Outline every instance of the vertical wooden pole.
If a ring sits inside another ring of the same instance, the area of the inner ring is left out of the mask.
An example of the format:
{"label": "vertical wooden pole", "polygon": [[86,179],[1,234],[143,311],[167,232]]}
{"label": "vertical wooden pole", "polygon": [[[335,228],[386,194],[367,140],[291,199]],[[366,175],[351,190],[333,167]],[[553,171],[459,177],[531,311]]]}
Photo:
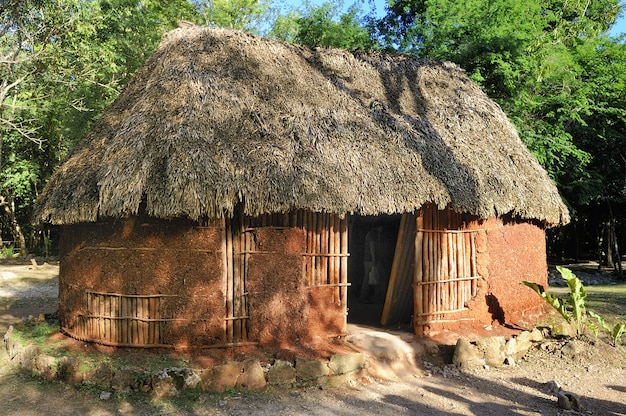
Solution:
{"label": "vertical wooden pole", "polygon": [[[433,288],[433,296],[431,297],[432,303],[432,312],[438,311],[438,306],[440,301],[439,286],[439,272],[440,264],[438,256],[439,250],[439,242],[437,233],[433,232],[431,235],[432,241],[431,262],[433,266],[431,280],[434,281]],[[432,210],[433,224],[432,230],[435,231],[439,230],[439,224],[437,216],[437,208],[434,206]],[[432,315],[432,319],[438,319],[438,316]]]}
{"label": "vertical wooden pole", "polygon": [[[335,254],[335,240],[334,235],[335,233],[334,216],[333,214],[327,214],[328,216],[327,235],[328,233],[328,254],[330,255],[328,258],[328,278],[327,280],[328,284],[334,284],[335,264],[334,262],[335,258],[333,255]],[[332,301],[335,302],[335,298],[332,294]]]}
{"label": "vertical wooden pole", "polygon": [[155,306],[153,314],[154,319],[158,321],[155,321],[155,328],[154,326],[155,332],[154,336],[155,340],[155,344],[161,344],[162,342],[161,338],[162,330],[162,321],[160,321],[161,317],[160,311],[161,303],[161,298],[155,298]]}
{"label": "vertical wooden pole", "polygon": [[321,223],[320,236],[320,240],[319,253],[322,254],[321,259],[321,279],[319,283],[321,285],[327,284],[328,257],[326,255],[328,252],[328,238],[327,234],[328,228],[327,214],[323,213],[320,213]]}
{"label": "vertical wooden pole", "polygon": [[[222,289],[225,296],[224,314],[225,314],[224,318],[228,318],[229,316],[229,299],[228,295],[229,291],[229,283],[232,272],[232,244],[229,244],[230,222],[226,217],[221,219],[222,237],[221,245],[222,253],[222,265],[223,269],[222,278]],[[230,342],[231,336],[229,333],[229,319],[224,319],[222,324],[222,330],[225,342]]]}
{"label": "vertical wooden pole", "polygon": [[317,214],[311,211],[309,216],[310,234],[311,236],[310,241],[311,243],[309,247],[310,259],[310,286],[315,286],[316,282],[317,268],[317,259],[315,256],[317,248],[316,240],[317,232]]}
{"label": "vertical wooden pole", "polygon": [[143,315],[143,311],[142,309],[143,305],[141,297],[136,297],[136,310],[135,317],[136,315],[135,323],[136,321],[137,341],[138,344],[144,344],[142,323],[141,319]]}
{"label": "vertical wooden pole", "polygon": [[346,216],[341,222],[341,254],[343,255],[341,258],[341,274],[340,283],[342,284],[341,289],[341,302],[345,309],[347,305],[347,293],[348,273],[348,259],[347,255],[349,251],[348,250],[348,217]]}
{"label": "vertical wooden pole", "polygon": [[127,298],[123,296],[120,296],[119,315],[121,319],[119,321],[119,332],[118,337],[121,343],[127,343],[126,330],[126,321],[127,317],[126,306],[126,302]]}
{"label": "vertical wooden pole", "polygon": [[[469,267],[472,278],[478,276],[477,264],[476,244],[475,237],[475,233],[470,233],[469,238],[470,267]],[[471,297],[475,296],[477,292],[477,281],[474,279],[472,279],[471,284]]]}
{"label": "vertical wooden pole", "polygon": [[[295,211],[296,217],[295,226],[304,231],[305,235],[305,242],[304,253],[306,254],[308,250],[308,229],[305,223],[304,219],[303,210],[299,209]],[[308,256],[304,255],[304,260],[302,264],[302,269],[301,273],[308,285],[308,275],[307,268]]]}
{"label": "vertical wooden pole", "polygon": [[131,319],[132,307],[132,297],[125,297],[125,304],[126,306],[124,323],[125,327],[126,341],[128,344],[132,343],[132,323]]}
{"label": "vertical wooden pole", "polygon": [[136,314],[137,318],[136,320],[137,328],[137,335],[139,345],[144,344],[143,329],[143,323],[142,319],[143,313],[143,299],[142,297],[138,297],[136,298],[137,302],[137,310]]}
{"label": "vertical wooden pole", "polygon": [[87,298],[87,302],[86,323],[86,334],[84,334],[86,337],[90,338],[94,337],[92,335],[93,330],[92,327],[92,320],[91,316],[93,315],[93,303],[92,294],[88,292],[86,294]]}
{"label": "vertical wooden pole", "polygon": [[323,262],[322,264],[321,258],[317,256],[321,251],[321,232],[323,224],[322,214],[318,213],[314,213],[315,223],[316,223],[314,245],[314,251],[313,251],[315,262],[315,286],[321,285],[321,273]]}
{"label": "vertical wooden pole", "polygon": [[[248,316],[248,301],[246,293],[247,281],[249,266],[250,255],[249,252],[256,251],[255,236],[253,232],[244,232],[244,250],[246,254],[243,256],[244,264],[240,279],[240,293],[239,295],[241,299],[239,315],[241,317],[241,338],[242,342],[246,342],[248,339],[247,329],[248,331],[248,323],[247,318],[242,318]],[[249,222],[247,222],[248,228],[249,226]]]}
{"label": "vertical wooden pole", "polygon": [[312,278],[312,267],[313,261],[310,255],[312,251],[312,243],[313,245],[312,236],[313,228],[312,223],[311,212],[307,210],[304,214],[304,220],[307,238],[306,247],[306,253],[307,255],[305,260],[306,264],[306,270],[307,282],[310,287],[313,283]]}
{"label": "vertical wooden pole", "polygon": [[116,307],[118,296],[116,295],[109,295],[109,306],[110,308],[109,313],[110,319],[109,317],[109,322],[110,327],[109,331],[109,338],[111,342],[116,342],[116,329],[117,321],[115,318],[117,315],[117,311]]}
{"label": "vertical wooden pole", "polygon": [[143,318],[145,319],[143,322],[144,341],[147,345],[149,342],[149,318],[150,320],[149,311],[149,298],[144,298],[142,299],[143,303]]}
{"label": "vertical wooden pole", "polygon": [[424,335],[424,327],[421,323],[421,315],[424,310],[424,287],[423,282],[424,276],[423,272],[424,262],[424,252],[423,248],[424,240],[424,232],[422,231],[424,227],[424,214],[422,209],[416,214],[415,256],[414,265],[414,319],[414,329],[416,334],[420,336]]}
{"label": "vertical wooden pole", "polygon": [[104,302],[102,298],[102,295],[97,295],[97,300],[99,309],[98,316],[99,314],[98,321],[99,325],[98,338],[100,340],[104,339],[105,327],[103,316],[104,316],[105,308]]}
{"label": "vertical wooden pole", "polygon": [[[442,282],[446,277],[445,275],[447,267],[447,250],[445,238],[445,233],[443,232],[444,228],[443,224],[445,219],[445,213],[439,211],[438,215],[439,219],[439,231],[436,235],[438,244],[437,259],[439,264],[438,271],[438,279],[439,283],[438,286],[439,296],[438,311],[444,310],[448,301],[448,290],[446,282]],[[443,256],[445,252],[445,259]]]}
{"label": "vertical wooden pole", "polygon": [[155,323],[157,322],[153,321],[154,317],[155,301],[156,297],[150,297],[148,303],[148,320],[149,318],[148,327],[148,344],[156,344],[155,337]]}
{"label": "vertical wooden pole", "polygon": [[[446,237],[446,241],[448,246],[449,257],[448,262],[448,266],[449,274],[448,279],[457,279],[456,270],[456,232],[449,232]],[[453,281],[448,284],[449,288],[449,302],[448,306],[451,310],[456,309],[457,303],[458,291],[459,289],[458,282]]]}
{"label": "vertical wooden pole", "polygon": [[[242,237],[244,224],[243,223],[243,214],[241,213],[238,217],[237,224],[235,228],[235,234],[233,238],[234,249],[236,254],[235,260],[233,294],[233,313],[235,318],[239,317],[240,307],[240,279],[242,272],[244,252],[245,248],[242,243]],[[240,342],[241,338],[241,334],[239,321],[237,319],[233,319],[233,332],[234,342]],[[266,215],[263,215],[261,224],[266,223]]]}
{"label": "vertical wooden pole", "polygon": [[104,328],[103,341],[110,341],[111,331],[111,321],[109,317],[111,316],[111,297],[107,295],[102,295],[102,299],[104,303],[104,314],[105,318],[103,318]]}
{"label": "vertical wooden pole", "polygon": [[[423,208],[423,227],[425,231],[423,233],[423,245],[422,250],[423,268],[423,299],[422,314],[426,313],[430,302],[430,288],[428,287],[427,280],[429,280],[430,272],[430,251],[429,234],[426,230],[430,228],[431,224],[430,223],[429,212],[427,208]],[[423,316],[421,320],[424,320]]]}
{"label": "vertical wooden pole", "polygon": [[[335,272],[333,278],[333,284],[340,284],[341,261],[341,257],[336,255],[341,255],[341,221],[338,215],[333,215],[335,225],[334,228],[335,248],[334,252],[336,256],[333,259],[335,266],[334,265]],[[340,287],[338,285],[334,291],[336,293],[335,298],[336,303],[339,304],[341,303]]]}
{"label": "vertical wooden pole", "polygon": [[228,284],[227,297],[227,308],[228,328],[228,336],[227,340],[230,342],[234,342],[234,322],[231,318],[235,317],[234,308],[234,300],[233,298],[236,275],[238,272],[238,248],[236,243],[237,239],[236,237],[237,233],[237,218],[232,218],[229,222],[230,227],[227,234],[230,247],[229,252],[229,259],[230,263]]}
{"label": "vertical wooden pole", "polygon": [[136,344],[138,340],[137,341],[137,336],[135,328],[136,322],[135,318],[136,314],[136,297],[129,297],[129,335],[129,343]]}
{"label": "vertical wooden pole", "polygon": [[[463,269],[465,261],[464,260],[464,255],[465,251],[464,244],[464,233],[460,232],[456,234],[456,252],[457,256],[456,263],[457,274],[458,278],[464,278],[466,277]],[[457,309],[463,308],[466,300],[465,288],[466,286],[466,281],[460,281],[460,288],[458,292]]]}

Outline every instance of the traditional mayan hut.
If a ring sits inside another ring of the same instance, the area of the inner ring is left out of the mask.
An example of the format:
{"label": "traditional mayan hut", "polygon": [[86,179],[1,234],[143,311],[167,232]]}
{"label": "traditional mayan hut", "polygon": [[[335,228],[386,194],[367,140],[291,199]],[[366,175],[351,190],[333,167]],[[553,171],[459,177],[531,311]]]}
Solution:
{"label": "traditional mayan hut", "polygon": [[544,228],[568,222],[568,213],[548,175],[526,149],[502,111],[454,64],[378,54],[356,56],[342,50],[307,48],[264,39],[243,32],[191,26],[166,33],[159,47],[47,184],[35,209],[35,222],[60,226],[60,275],[59,316],[62,329],[74,338],[119,346],[217,347],[254,344],[264,348],[287,348],[318,343],[345,334],[349,284],[360,284],[360,276],[350,277],[349,256],[360,249],[348,236],[373,217],[395,218],[398,236],[382,319],[384,324],[413,316],[415,333],[426,335],[474,324],[485,325],[495,320],[514,327],[532,324],[544,305],[520,280],[547,282]]}

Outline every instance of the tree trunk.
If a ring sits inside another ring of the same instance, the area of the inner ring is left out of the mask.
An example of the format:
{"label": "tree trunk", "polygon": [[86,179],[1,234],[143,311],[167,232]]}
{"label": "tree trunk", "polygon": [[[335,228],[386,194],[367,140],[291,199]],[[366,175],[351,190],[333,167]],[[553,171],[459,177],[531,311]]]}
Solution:
{"label": "tree trunk", "polygon": [[7,201],[6,197],[0,196],[0,207],[2,207],[5,215],[8,217],[8,222],[11,228],[11,230],[14,240],[15,245],[19,250],[20,256],[26,256],[27,254],[26,243],[25,238],[22,232],[18,222],[15,216],[14,204],[13,200]]}
{"label": "tree trunk", "polygon": [[616,261],[613,262],[613,267],[618,273],[619,278],[622,279],[623,277],[623,273],[622,269],[621,258],[619,250],[619,246],[615,230],[615,219],[613,215],[612,207],[610,201],[607,201],[608,208],[609,214],[609,234],[610,238],[607,242],[608,246],[611,247],[612,252]]}
{"label": "tree trunk", "polygon": [[608,268],[615,268],[614,255],[613,250],[613,246],[614,236],[612,232],[612,222],[610,219],[604,223],[605,241],[605,251],[606,255],[605,260],[605,266]]}

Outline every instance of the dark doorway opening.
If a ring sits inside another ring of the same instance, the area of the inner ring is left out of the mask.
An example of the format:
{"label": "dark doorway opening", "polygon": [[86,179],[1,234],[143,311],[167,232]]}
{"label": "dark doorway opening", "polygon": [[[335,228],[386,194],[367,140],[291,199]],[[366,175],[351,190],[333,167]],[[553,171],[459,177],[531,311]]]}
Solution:
{"label": "dark doorway opening", "polygon": [[[350,218],[348,234],[349,238],[349,253],[348,280],[350,284],[348,291],[348,323],[357,324],[377,328],[382,328],[381,319],[395,252],[401,218],[401,214],[396,215],[362,216],[355,215]],[[367,270],[369,257],[366,252],[366,240],[368,233],[378,228],[375,266],[377,270],[378,282],[371,280]],[[397,329],[405,328],[410,331],[410,316],[401,320],[407,322],[388,322],[387,326]],[[368,286],[364,290],[364,285]]]}

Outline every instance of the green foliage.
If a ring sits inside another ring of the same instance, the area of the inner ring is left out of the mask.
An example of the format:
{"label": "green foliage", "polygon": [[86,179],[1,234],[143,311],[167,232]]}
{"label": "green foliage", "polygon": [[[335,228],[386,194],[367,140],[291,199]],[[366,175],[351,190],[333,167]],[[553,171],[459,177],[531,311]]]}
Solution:
{"label": "green foliage", "polygon": [[14,255],[14,245],[10,245],[8,246],[2,246],[0,249],[0,258],[4,259],[8,258],[12,258]]}
{"label": "green foliage", "polygon": [[287,15],[280,14],[276,17],[272,27],[269,33],[269,37],[292,43],[297,41],[300,28],[299,26],[300,14],[294,11],[290,11]]}
{"label": "green foliage", "polygon": [[286,41],[293,42],[313,47],[336,47],[351,50],[366,50],[375,49],[377,44],[372,38],[368,30],[364,25],[364,21],[359,17],[360,9],[355,6],[350,7],[347,11],[343,12],[343,1],[333,1],[324,3],[318,6],[310,6],[302,13],[291,11],[287,16],[279,15],[276,19],[269,36]]}
{"label": "green foliage", "polygon": [[[555,0],[546,2],[497,0],[470,0],[463,2],[455,0],[425,0],[421,1],[399,0],[392,3],[387,16],[377,25],[378,33],[388,47],[403,52],[456,62],[498,102],[517,126],[522,138],[553,178],[559,181],[571,172],[584,172],[592,157],[589,151],[580,145],[575,127],[584,127],[589,117],[593,117],[599,101],[609,102],[604,98],[597,100],[594,95],[603,90],[595,87],[594,75],[589,74],[589,56],[580,55],[584,46],[592,55],[602,51],[593,47],[614,21],[620,9],[618,0],[604,0],[592,3]],[[622,72],[614,67],[613,78]]]}
{"label": "green foliage", "polygon": [[612,343],[615,347],[621,344],[621,339],[622,335],[626,334],[626,323],[621,321],[617,322],[611,327],[601,316],[596,313],[592,311],[588,311],[589,316],[595,319],[605,332],[611,337]]}
{"label": "green foliage", "polygon": [[37,346],[41,350],[47,353],[53,353],[57,349],[49,343],[49,335],[58,330],[58,326],[47,322],[43,322],[28,320],[30,321],[24,321],[14,327],[14,336],[21,340],[23,344],[29,342]]}
{"label": "green foliage", "polygon": [[373,48],[374,44],[367,30],[361,26],[357,15],[359,10],[354,7],[349,8],[346,13],[341,13],[342,2],[333,3],[327,2],[317,7],[313,7],[303,16],[298,20],[299,28],[297,39],[299,43],[310,46],[331,47],[337,47],[350,50],[360,49],[365,50]]}
{"label": "green foliage", "polygon": [[257,31],[260,23],[264,15],[269,9],[269,1],[263,0],[206,0],[202,1],[193,1],[198,11],[202,17],[203,24],[209,26],[216,26],[237,29],[244,29],[250,31]]}
{"label": "green foliage", "polygon": [[521,283],[531,288],[551,306],[557,311],[561,314],[561,315],[568,323],[571,322],[571,315],[567,307],[567,303],[563,301],[558,297],[551,294],[545,290],[544,286],[533,282],[527,281],[522,281]]}
{"label": "green foliage", "polygon": [[[623,150],[626,146],[626,43],[621,39],[609,38],[606,34],[625,5],[617,0],[601,0],[590,2],[575,2],[564,0],[533,1],[483,0],[396,0],[390,2],[386,16],[376,24],[376,34],[386,49],[426,57],[456,62],[499,104],[519,131],[520,137],[552,177],[574,214],[586,212],[605,218],[580,218],[580,222],[601,224],[606,221],[606,211],[598,208],[609,203],[626,205],[626,164]],[[617,220],[626,221],[623,212]]]}
{"label": "green foliage", "polygon": [[585,298],[587,297],[587,293],[582,283],[571,270],[560,266],[556,266],[557,270],[561,273],[561,275],[567,282],[570,294],[567,304],[571,312],[576,324],[577,332],[579,335],[581,332],[581,327],[585,311]]}
{"label": "green foliage", "polygon": [[569,323],[574,323],[576,331],[575,336],[581,335],[583,324],[597,335],[597,326],[586,319],[588,315],[595,320],[610,337],[614,346],[619,345],[621,337],[626,333],[626,323],[621,321],[617,322],[612,328],[599,314],[585,308],[585,300],[587,293],[582,283],[570,269],[558,266],[557,269],[561,275],[567,282],[569,293],[569,298],[565,300],[559,298],[547,292],[542,285],[527,281],[520,282],[531,288],[551,306],[560,313],[563,318]]}
{"label": "green foliage", "polygon": [[587,295],[586,290],[580,280],[575,276],[571,270],[557,265],[557,269],[561,275],[567,282],[569,290],[569,297],[565,300],[559,298],[548,293],[542,285],[527,281],[522,281],[521,283],[531,288],[551,306],[560,313],[563,318],[569,323],[575,323],[575,336],[582,334],[582,326],[586,311],[585,308],[585,299]]}
{"label": "green foliage", "polygon": [[[15,217],[2,221],[7,224],[20,224],[27,235],[35,235],[30,229],[30,209],[48,177],[89,129],[91,124],[116,97],[125,84],[155,48],[164,32],[176,26],[180,20],[197,20],[196,10],[188,0],[71,0],[11,0],[0,6],[0,50],[4,59],[0,61],[0,198],[13,208],[9,213]],[[12,234],[22,233],[14,227]]]}

